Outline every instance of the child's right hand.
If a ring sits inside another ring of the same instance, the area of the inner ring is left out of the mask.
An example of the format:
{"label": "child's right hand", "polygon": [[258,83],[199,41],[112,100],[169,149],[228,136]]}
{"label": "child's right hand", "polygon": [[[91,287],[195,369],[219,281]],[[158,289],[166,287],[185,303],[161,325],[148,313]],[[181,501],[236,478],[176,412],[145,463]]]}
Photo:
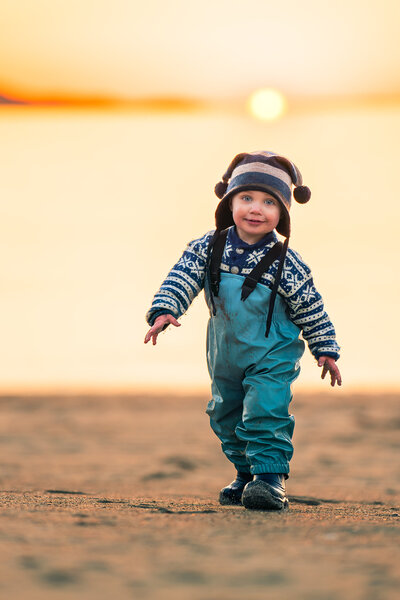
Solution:
{"label": "child's right hand", "polygon": [[180,327],[181,325],[174,317],[172,314],[165,314],[158,316],[153,325],[147,333],[143,342],[146,343],[153,337],[153,345],[156,345],[157,335],[163,330],[165,325],[172,324],[177,327]]}

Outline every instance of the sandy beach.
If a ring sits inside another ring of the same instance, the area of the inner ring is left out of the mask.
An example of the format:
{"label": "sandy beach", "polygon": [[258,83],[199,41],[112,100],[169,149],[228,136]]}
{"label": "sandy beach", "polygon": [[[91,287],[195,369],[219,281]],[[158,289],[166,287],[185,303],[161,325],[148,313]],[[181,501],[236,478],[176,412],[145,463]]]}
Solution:
{"label": "sandy beach", "polygon": [[283,513],[248,511],[241,507],[223,507],[218,504],[219,489],[233,479],[233,468],[225,458],[204,414],[208,396],[175,397],[158,395],[82,396],[4,396],[0,398],[1,487],[0,536],[0,593],[2,598],[26,599],[83,598],[88,600],[114,598],[221,600],[280,598],[331,600],[342,598],[381,600],[397,598],[400,581],[400,462],[400,395],[347,394],[341,390],[329,390],[323,394],[296,394],[290,409],[296,419],[294,442],[295,452],[287,487],[291,508]]}

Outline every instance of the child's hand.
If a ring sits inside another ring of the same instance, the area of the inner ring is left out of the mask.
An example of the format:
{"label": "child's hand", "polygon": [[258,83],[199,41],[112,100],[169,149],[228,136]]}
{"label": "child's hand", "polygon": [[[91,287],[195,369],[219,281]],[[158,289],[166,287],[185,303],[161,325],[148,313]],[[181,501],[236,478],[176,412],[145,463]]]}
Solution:
{"label": "child's hand", "polygon": [[335,361],[332,357],[326,356],[321,355],[318,360],[318,366],[321,367],[323,366],[323,370],[321,376],[322,379],[324,379],[327,372],[330,371],[331,382],[331,386],[335,386],[336,381],[340,387],[342,382],[342,380],[340,372],[337,366]]}
{"label": "child's hand", "polygon": [[181,325],[173,316],[172,314],[165,314],[158,316],[153,325],[145,336],[144,343],[147,343],[153,337],[153,345],[156,345],[157,335],[163,330],[165,325],[170,323],[179,328]]}

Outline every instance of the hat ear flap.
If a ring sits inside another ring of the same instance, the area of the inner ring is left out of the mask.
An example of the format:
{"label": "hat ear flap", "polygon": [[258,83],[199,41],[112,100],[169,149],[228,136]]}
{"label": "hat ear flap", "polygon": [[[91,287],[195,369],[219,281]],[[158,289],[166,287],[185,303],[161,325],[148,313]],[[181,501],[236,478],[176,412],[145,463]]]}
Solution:
{"label": "hat ear flap", "polygon": [[233,218],[232,212],[229,205],[229,199],[228,198],[221,200],[216,209],[215,216],[216,228],[219,230],[225,229],[235,224]]}

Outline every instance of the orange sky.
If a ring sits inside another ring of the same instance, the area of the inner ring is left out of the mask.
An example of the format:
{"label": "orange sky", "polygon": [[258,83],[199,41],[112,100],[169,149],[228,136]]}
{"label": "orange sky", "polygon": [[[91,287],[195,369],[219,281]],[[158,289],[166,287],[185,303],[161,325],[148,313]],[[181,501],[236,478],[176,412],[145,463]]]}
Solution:
{"label": "orange sky", "polygon": [[398,40],[400,4],[396,1],[335,0],[335,7],[319,0],[287,0],[284,4],[254,0],[249,7],[240,0],[203,0],[199,2],[150,0],[146,2],[131,0],[62,1],[58,0],[3,0],[1,13],[0,60],[0,93],[32,98],[61,97],[118,98],[124,100],[135,98],[244,99],[255,89],[268,85],[279,88],[289,98],[336,97],[386,97],[400,94],[400,54]]}

